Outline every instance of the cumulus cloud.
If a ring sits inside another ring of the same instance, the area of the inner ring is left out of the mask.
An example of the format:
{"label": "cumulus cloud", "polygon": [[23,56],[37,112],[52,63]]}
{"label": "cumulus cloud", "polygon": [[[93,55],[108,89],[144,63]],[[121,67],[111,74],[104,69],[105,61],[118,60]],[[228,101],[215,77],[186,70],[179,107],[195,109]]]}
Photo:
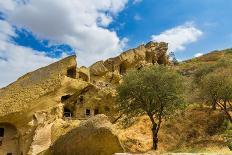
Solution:
{"label": "cumulus cloud", "polygon": [[[33,49],[17,45],[10,40],[18,35],[15,32],[15,26],[18,28],[25,28],[34,34],[37,38],[42,40],[45,39],[50,41],[48,45],[67,44],[74,48],[78,57],[78,65],[89,65],[95,61],[116,55],[126,46],[128,39],[126,38],[119,38],[116,32],[108,29],[109,24],[114,20],[119,12],[122,11],[127,3],[127,0],[106,0],[102,1],[82,0],[6,0],[2,0],[0,3],[0,12],[4,14],[5,20],[0,20],[0,68],[1,72],[0,77],[0,88],[14,81],[19,77],[28,72],[51,63],[58,60],[58,59],[48,57],[45,52],[33,50]],[[64,52],[61,57],[62,58],[68,55]]]}
{"label": "cumulus cloud", "polygon": [[197,53],[193,56],[195,57],[199,57],[203,55],[203,53]]}
{"label": "cumulus cloud", "polygon": [[173,52],[180,51],[184,50],[188,44],[195,42],[203,35],[203,32],[199,29],[195,27],[193,23],[185,23],[185,24],[175,27],[165,31],[158,35],[152,35],[152,40],[155,41],[161,42],[162,41],[169,43],[169,52]]}
{"label": "cumulus cloud", "polygon": [[55,43],[63,43],[71,45],[76,51],[80,65],[89,65],[94,62],[101,59],[116,55],[118,52],[122,51],[124,43],[122,43],[123,38],[119,38],[115,31],[109,30],[107,27],[124,7],[128,0],[106,0],[102,1],[82,0],[27,0],[26,3],[18,5],[14,9],[6,11],[7,16],[7,20],[18,27],[26,28],[33,32],[38,38],[43,39],[47,39]]}
{"label": "cumulus cloud", "polygon": [[23,75],[28,72],[32,71],[40,67],[42,67],[51,63],[55,61],[57,61],[57,59],[50,58],[46,56],[45,57],[45,53],[36,51],[32,49],[16,45],[16,44],[12,43],[10,38],[13,36],[16,36],[14,29],[8,22],[0,20],[0,72],[1,70],[0,79],[0,88],[5,86],[14,81],[19,77]]}

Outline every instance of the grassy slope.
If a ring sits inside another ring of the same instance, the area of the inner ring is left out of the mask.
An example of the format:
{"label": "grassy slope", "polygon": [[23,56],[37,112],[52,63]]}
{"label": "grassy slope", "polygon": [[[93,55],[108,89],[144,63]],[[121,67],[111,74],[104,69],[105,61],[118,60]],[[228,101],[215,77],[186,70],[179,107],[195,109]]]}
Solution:
{"label": "grassy slope", "polygon": [[225,58],[230,59],[232,60],[232,49],[225,49],[227,50],[218,51],[214,51],[199,57],[195,58],[185,61],[182,62],[177,66],[179,70],[185,73],[185,75],[190,76],[193,74],[195,73],[193,72],[197,70],[196,69],[203,65],[211,64],[215,64],[218,60]]}
{"label": "grassy slope", "polygon": [[[213,111],[208,107],[196,104],[192,104],[183,112],[178,113],[169,120],[168,121],[164,121],[161,130],[159,134],[160,139],[159,148],[159,152],[201,152],[222,153],[226,153],[230,154],[231,152],[226,145],[224,137],[226,130],[225,120],[223,115],[220,110]],[[152,143],[151,138],[150,124],[149,119],[145,117],[141,117],[137,123],[127,129],[120,132],[120,138],[126,140],[122,142],[128,151],[132,152],[144,152],[148,151],[151,147]],[[191,78],[194,74],[197,69],[202,65],[213,64],[217,61],[223,58],[227,58],[232,60],[232,49],[228,49],[221,51],[214,51],[200,57],[185,61],[176,66],[178,70],[184,74],[190,80],[187,80],[191,82]]]}

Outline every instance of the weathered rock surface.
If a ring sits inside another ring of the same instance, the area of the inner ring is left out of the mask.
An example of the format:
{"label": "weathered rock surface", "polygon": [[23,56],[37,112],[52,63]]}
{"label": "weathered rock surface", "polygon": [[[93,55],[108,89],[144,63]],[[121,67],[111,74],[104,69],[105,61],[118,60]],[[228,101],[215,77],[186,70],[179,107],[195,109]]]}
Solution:
{"label": "weathered rock surface", "polygon": [[51,149],[53,151],[51,151],[53,155],[65,155],[63,154],[72,155],[111,155],[114,153],[119,152],[123,152],[123,148],[122,148],[117,136],[112,128],[112,124],[109,122],[108,118],[104,115],[97,115],[84,122],[78,127],[72,130],[65,135],[60,137],[54,144]]}
{"label": "weathered rock surface", "polygon": [[168,44],[163,42],[159,43],[154,42],[150,42],[145,45],[141,45],[138,47],[124,52],[118,56],[113,58],[110,58],[104,61],[99,61],[95,63],[89,67],[90,69],[91,82],[93,83],[98,81],[102,81],[115,84],[118,84],[120,80],[120,76],[130,69],[139,69],[144,66],[146,65],[153,64],[166,64],[168,63],[167,54]]}
{"label": "weathered rock surface", "polygon": [[[11,133],[10,137],[16,137],[17,145],[14,149],[19,154],[29,154],[27,155],[42,153],[46,150],[56,141],[55,146],[61,144],[58,143],[61,136],[65,139],[66,133],[72,130],[67,136],[74,135],[70,137],[74,143],[80,139],[83,141],[77,145],[83,152],[87,146],[92,148],[82,153],[91,154],[110,154],[122,150],[116,135],[114,133],[108,120],[103,116],[91,119],[79,127],[79,123],[98,114],[105,114],[112,122],[116,113],[114,108],[115,98],[115,88],[120,82],[125,72],[131,69],[139,69],[146,65],[161,64],[167,64],[167,43],[149,43],[127,51],[116,57],[94,63],[91,67],[77,67],[76,56],[70,56],[59,61],[26,74],[11,84],[4,88],[0,89],[0,127],[2,126],[7,130],[4,124],[6,123],[16,130]],[[69,149],[74,149],[74,146],[67,139],[64,144]],[[4,154],[13,149],[8,145]],[[11,142],[3,138],[3,145]],[[82,138],[82,133],[86,137]]]}

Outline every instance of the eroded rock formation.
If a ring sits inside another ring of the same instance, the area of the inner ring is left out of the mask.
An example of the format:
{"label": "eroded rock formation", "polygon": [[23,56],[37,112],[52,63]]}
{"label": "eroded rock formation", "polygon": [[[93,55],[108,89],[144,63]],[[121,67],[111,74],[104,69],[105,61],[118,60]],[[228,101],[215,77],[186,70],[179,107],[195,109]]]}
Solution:
{"label": "eroded rock formation", "polygon": [[[29,73],[23,76],[13,83],[4,88],[0,89],[0,145],[0,150],[11,142],[8,141],[5,134],[8,133],[8,128],[4,125],[8,124],[14,128],[14,133],[10,132],[18,144],[12,149],[7,148],[3,154],[10,153],[16,150],[14,154],[35,155],[47,150],[54,142],[67,132],[77,127],[78,128],[72,132],[73,136],[73,142],[77,142],[80,135],[77,131],[92,138],[88,138],[82,139],[83,142],[78,147],[83,150],[88,145],[92,145],[97,148],[91,151],[101,151],[100,144],[106,147],[116,146],[106,151],[121,150],[115,134],[111,131],[109,123],[104,116],[85,122],[85,125],[79,128],[79,122],[81,122],[95,115],[104,114],[113,122],[116,113],[114,109],[115,96],[116,94],[115,87],[120,81],[125,72],[131,69],[140,69],[146,65],[168,64],[167,55],[167,43],[159,43],[149,42],[149,43],[127,51],[114,58],[110,58],[104,61],[99,61],[88,67],[83,67],[77,68],[76,56],[71,56],[50,65]],[[107,138],[113,139],[112,143],[106,144]],[[68,147],[70,143],[65,141],[64,145]],[[91,131],[96,131],[96,135],[91,135]],[[95,140],[96,144],[91,143],[91,140]],[[105,137],[100,136],[101,131]],[[102,141],[96,141],[100,137]],[[84,134],[84,130],[89,131]],[[57,142],[55,146],[61,144]],[[93,124],[95,120],[97,124]],[[1,133],[2,129],[5,131]]]}

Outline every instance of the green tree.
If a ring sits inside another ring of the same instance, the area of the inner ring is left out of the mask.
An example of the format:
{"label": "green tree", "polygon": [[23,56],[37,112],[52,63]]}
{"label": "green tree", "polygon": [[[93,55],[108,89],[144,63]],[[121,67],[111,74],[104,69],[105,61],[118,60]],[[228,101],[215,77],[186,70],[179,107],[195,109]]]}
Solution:
{"label": "green tree", "polygon": [[213,72],[206,75],[202,80],[200,90],[200,95],[204,98],[206,102],[212,102],[224,112],[229,120],[232,122],[232,118],[230,112],[232,111],[232,107],[231,103],[232,99],[232,73],[231,69],[224,69],[220,68],[222,69],[218,69]]}
{"label": "green tree", "polygon": [[[198,90],[202,85],[204,77],[213,72],[216,70],[230,69],[232,67],[232,63],[231,59],[223,58],[224,59],[220,59],[214,64],[208,64],[200,66],[198,70],[195,73],[193,77],[193,86],[195,90]],[[217,105],[216,101],[217,96],[216,96],[213,94],[217,92],[213,92],[214,89],[211,90],[211,95],[210,99],[207,100],[208,103],[211,104],[213,110],[216,110]],[[213,81],[212,82],[213,84]]]}
{"label": "green tree", "polygon": [[125,114],[127,118],[131,119],[137,116],[140,116],[145,114],[149,116],[152,125],[153,141],[153,149],[156,150],[158,142],[158,134],[163,118],[171,114],[175,111],[177,107],[182,107],[183,103],[183,96],[182,98],[183,88],[184,88],[182,83],[183,79],[178,73],[167,67],[159,65],[159,66],[146,67],[138,71],[136,70],[131,71],[123,77],[123,82],[119,85],[117,89],[118,95],[118,99],[117,106],[119,110],[123,114]]}

